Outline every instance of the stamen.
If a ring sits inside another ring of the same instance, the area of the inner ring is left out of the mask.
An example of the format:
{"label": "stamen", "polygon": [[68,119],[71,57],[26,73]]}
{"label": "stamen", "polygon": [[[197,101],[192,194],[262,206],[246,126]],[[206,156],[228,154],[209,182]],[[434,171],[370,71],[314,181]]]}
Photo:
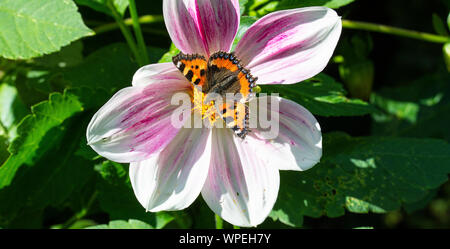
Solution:
{"label": "stamen", "polygon": [[200,113],[202,117],[202,119],[208,119],[211,125],[212,125],[217,121],[216,110],[216,109],[212,100],[209,104],[204,104],[205,99],[206,95],[195,87],[193,87],[193,96],[192,101],[194,105],[193,109],[191,110]]}

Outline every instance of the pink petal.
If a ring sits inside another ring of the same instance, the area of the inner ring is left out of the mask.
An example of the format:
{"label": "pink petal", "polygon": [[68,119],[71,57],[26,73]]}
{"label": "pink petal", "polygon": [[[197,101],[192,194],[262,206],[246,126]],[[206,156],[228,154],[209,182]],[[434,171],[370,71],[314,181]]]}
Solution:
{"label": "pink petal", "polygon": [[[265,142],[261,144],[263,146],[254,146],[253,149],[258,156],[263,159],[266,164],[277,166],[281,170],[290,170],[301,171],[309,169],[319,162],[322,155],[322,138],[319,124],[312,114],[306,109],[294,102],[289,100],[277,97],[268,98],[267,114],[269,114],[273,101],[277,102],[279,107],[278,120],[274,123],[278,123],[279,129],[275,130],[271,133],[266,129],[257,128],[252,130],[251,136],[260,139]],[[269,115],[269,121],[275,116]],[[278,131],[278,135],[273,133]],[[268,139],[269,137],[275,139]]]}
{"label": "pink petal", "polygon": [[186,80],[168,80],[166,81],[151,82],[146,86],[135,86],[122,89],[111,98],[93,117],[88,126],[87,133],[87,140],[89,145],[100,155],[114,161],[121,162],[129,162],[140,161],[149,158],[153,153],[161,151],[171,140],[178,132],[179,128],[175,128],[171,123],[171,116],[174,110],[180,106],[171,105],[171,98],[174,93],[187,91],[190,87]]}
{"label": "pink petal", "polygon": [[270,212],[277,198],[279,186],[279,173],[277,168],[270,165],[265,164],[258,155],[254,153],[252,147],[262,142],[249,136],[243,140],[234,135],[230,129],[222,129],[214,128],[212,135],[212,148],[211,163],[208,176],[202,191],[202,196],[210,208],[228,222],[234,225],[247,227],[251,226],[255,226],[263,222]]}
{"label": "pink petal", "polygon": [[341,31],[341,19],[334,10],[324,7],[308,7],[292,10],[278,11],[265,16],[253,24],[247,31],[236,47],[236,54],[251,71],[253,75],[258,77],[258,84],[290,84],[299,82],[309,78],[322,71],[330,59],[337,44]]}
{"label": "pink petal", "polygon": [[167,62],[169,63],[164,63],[152,64],[144,66],[137,70],[133,77],[132,86],[146,86],[153,83],[159,81],[176,80],[185,81],[187,85],[189,83],[182,73],[178,70],[172,62]]}
{"label": "pink petal", "polygon": [[230,49],[239,26],[240,17],[239,0],[164,0],[163,5],[163,13],[166,26],[174,44],[183,52],[189,54],[193,54],[197,53],[209,57],[209,55],[219,50],[228,51]]}
{"label": "pink petal", "polygon": [[188,207],[199,195],[207,176],[210,161],[211,151],[211,142],[210,129],[182,128],[178,134],[161,153],[141,162],[132,162],[130,165],[130,178],[134,192],[141,205],[145,207],[147,211],[155,212],[165,210],[179,210]]}

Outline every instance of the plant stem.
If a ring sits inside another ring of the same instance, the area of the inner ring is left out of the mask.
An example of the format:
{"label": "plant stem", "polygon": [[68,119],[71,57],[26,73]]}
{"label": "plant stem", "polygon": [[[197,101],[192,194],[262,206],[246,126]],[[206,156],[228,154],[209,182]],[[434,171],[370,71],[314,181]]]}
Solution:
{"label": "plant stem", "polygon": [[[159,15],[146,15],[139,17],[139,19],[138,20],[140,24],[147,24],[161,22],[163,21],[163,16]],[[109,23],[101,25],[93,29],[96,34],[99,34],[114,30],[120,27],[119,26],[118,24],[114,22],[115,23]],[[124,24],[128,26],[134,25],[133,24],[133,20],[130,18],[128,18],[123,20]],[[92,22],[92,25],[94,25],[94,22]]]}
{"label": "plant stem", "polygon": [[117,11],[110,0],[109,0],[107,4],[112,13],[115,20],[126,40],[128,45],[135,57],[139,65],[139,66],[143,66],[144,64],[133,37],[130,31],[126,25],[125,24],[123,19],[119,13]]}
{"label": "plant stem", "polygon": [[450,37],[432,34],[430,33],[421,32],[384,25],[376,24],[372,23],[355,21],[347,20],[342,20],[342,24],[343,28],[362,30],[370,31],[388,34],[407,37],[420,40],[437,43],[446,43],[450,41]]}
{"label": "plant stem", "polygon": [[216,229],[223,229],[223,221],[221,217],[219,215],[215,214],[215,219]]}
{"label": "plant stem", "polygon": [[141,61],[145,64],[149,64],[149,59],[148,55],[147,50],[143,36],[139,21],[139,18],[136,7],[135,0],[129,0],[129,8],[130,14],[132,18],[132,22],[134,31],[138,45],[140,51],[142,56],[143,61]]}
{"label": "plant stem", "polygon": [[63,224],[61,228],[65,229],[69,228],[72,224],[86,216],[88,214],[89,210],[97,197],[98,193],[99,192],[95,191],[88,201],[86,205],[86,207],[82,208],[79,212],[75,214],[68,220]]}

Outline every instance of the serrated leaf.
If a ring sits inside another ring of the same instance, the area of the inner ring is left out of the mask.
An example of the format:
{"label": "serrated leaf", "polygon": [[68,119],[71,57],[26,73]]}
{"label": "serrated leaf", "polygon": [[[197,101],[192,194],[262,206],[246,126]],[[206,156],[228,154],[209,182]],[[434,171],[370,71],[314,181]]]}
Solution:
{"label": "serrated leaf", "polygon": [[450,145],[442,140],[386,137],[351,137],[342,133],[324,134],[324,156],[319,164],[306,172],[281,172],[280,189],[277,201],[270,216],[288,225],[301,226],[302,216],[318,217],[325,215],[331,217],[336,217],[344,215],[346,209],[351,212],[362,213],[373,212],[377,213],[399,209],[402,204],[419,201],[447,180],[450,172]]}
{"label": "serrated leaf", "polygon": [[298,103],[306,108],[313,114],[323,116],[352,116],[369,114],[374,111],[374,108],[368,103],[358,99],[350,99],[345,96],[346,93],[341,84],[337,83],[334,79],[324,74],[320,74],[312,78],[303,82],[291,85],[260,85],[262,92],[271,93],[279,93],[281,97],[289,99]]}
{"label": "serrated leaf", "polygon": [[88,227],[85,229],[150,229],[154,228],[150,225],[142,221],[131,219],[127,221],[123,220],[118,220],[110,221],[109,224],[101,225],[97,225]]}
{"label": "serrated leaf", "polygon": [[0,56],[10,59],[27,59],[54,52],[67,45],[71,42],[86,36],[92,35],[94,32],[85,26],[75,4],[70,0],[2,0],[0,7]]}
{"label": "serrated leaf", "polygon": [[[42,211],[48,206],[58,206],[65,200],[71,196],[71,193],[81,188],[93,175],[92,165],[87,161],[73,154],[78,145],[79,139],[85,132],[85,126],[90,117],[87,116],[83,117],[75,117],[67,120],[46,132],[45,137],[42,141],[47,143],[46,147],[51,147],[46,149],[41,158],[33,163],[32,167],[19,167],[14,177],[14,181],[9,185],[0,189],[0,224],[10,228],[36,228],[41,226],[40,219],[36,220],[34,224],[30,223],[30,219],[42,218]],[[51,136],[52,144],[47,144]],[[8,166],[6,163],[1,169]],[[27,217],[24,221],[23,217]]]}
{"label": "serrated leaf", "polygon": [[99,183],[98,187],[99,191],[99,195],[100,207],[110,215],[110,219],[137,219],[145,222],[156,228],[162,228],[174,218],[170,213],[162,212],[154,213],[146,212],[134,195],[128,175],[128,171],[126,167],[121,164],[109,161],[104,161],[101,166],[100,171],[102,179]]}
{"label": "serrated leaf", "polygon": [[95,10],[112,16],[111,10],[109,8],[107,4],[108,1],[112,1],[113,6],[114,6],[118,13],[122,15],[123,16],[126,9],[127,9],[129,2],[128,0],[75,0],[76,4],[87,6]]}
{"label": "serrated leaf", "polygon": [[68,90],[63,94],[59,93],[54,93],[49,96],[49,100],[39,103],[31,108],[32,114],[26,116],[20,123],[17,128],[17,138],[13,140],[9,148],[10,156],[4,164],[0,168],[0,189],[10,185],[15,176],[17,170],[23,165],[33,166],[48,149],[53,147],[60,137],[56,135],[50,136],[48,132],[59,132],[59,134],[64,134],[66,127],[62,125],[65,121],[88,108],[95,106],[96,101],[106,99],[104,92],[94,92],[88,89],[74,89]]}

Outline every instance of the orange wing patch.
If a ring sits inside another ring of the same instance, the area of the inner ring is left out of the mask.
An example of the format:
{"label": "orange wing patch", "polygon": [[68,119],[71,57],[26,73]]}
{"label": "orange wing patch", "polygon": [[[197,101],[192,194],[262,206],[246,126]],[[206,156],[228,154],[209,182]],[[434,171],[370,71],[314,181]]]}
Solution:
{"label": "orange wing patch", "polygon": [[224,103],[221,107],[217,108],[220,115],[225,122],[227,127],[232,129],[238,137],[244,139],[247,134],[250,130],[249,129],[249,111],[248,107],[245,103],[237,102],[232,103]]}
{"label": "orange wing patch", "polygon": [[253,77],[249,70],[243,67],[240,60],[236,56],[234,53],[228,53],[220,51],[221,52],[214,53],[210,58],[208,62],[208,67],[212,68],[216,67],[218,71],[223,68],[227,69],[231,73],[237,73],[237,81],[236,83],[240,85],[239,93],[242,94],[243,100],[247,101],[251,93],[253,93],[253,89],[256,85],[257,77]]}
{"label": "orange wing patch", "polygon": [[197,54],[189,55],[184,54],[180,52],[178,55],[173,57],[172,60],[175,65],[180,71],[194,86],[198,86],[203,87],[206,82],[206,77],[207,63],[206,59],[202,56]]}

